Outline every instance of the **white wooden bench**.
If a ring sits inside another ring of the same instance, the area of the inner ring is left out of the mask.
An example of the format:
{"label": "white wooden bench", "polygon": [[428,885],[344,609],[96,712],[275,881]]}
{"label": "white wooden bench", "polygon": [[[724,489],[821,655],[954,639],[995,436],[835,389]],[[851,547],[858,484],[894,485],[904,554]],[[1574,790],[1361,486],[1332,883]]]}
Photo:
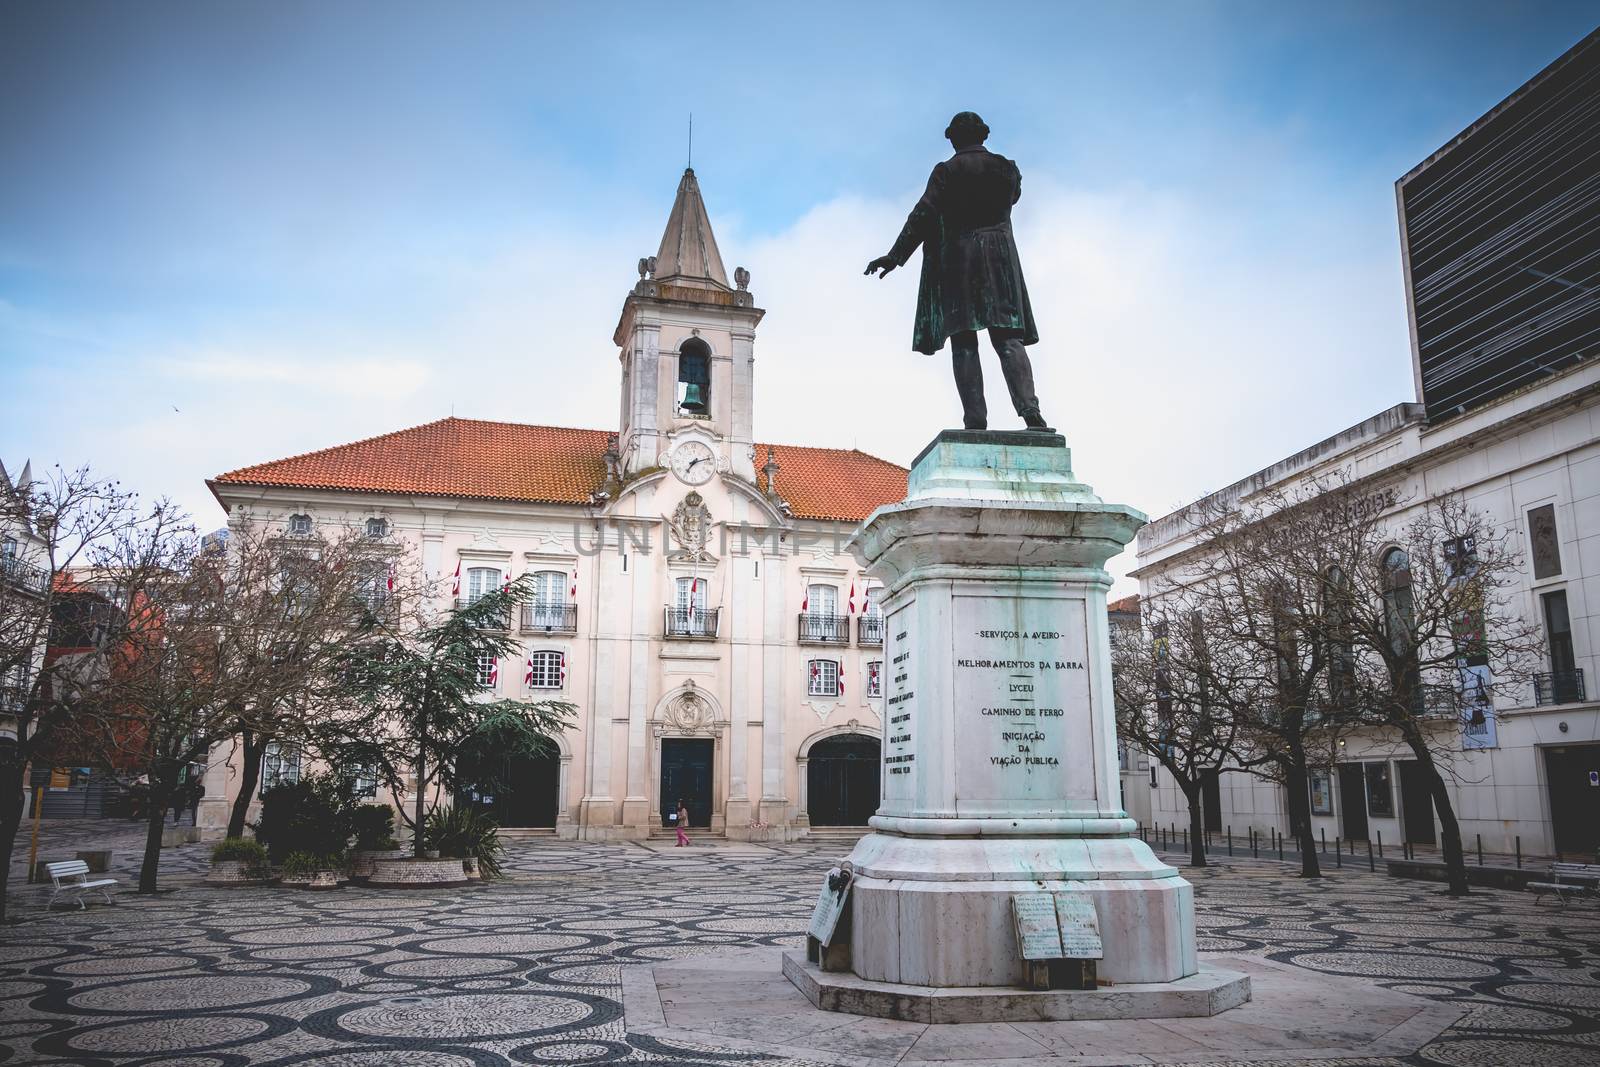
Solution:
{"label": "white wooden bench", "polygon": [[1550,866],[1550,881],[1528,882],[1528,888],[1536,894],[1536,904],[1547,894],[1552,894],[1564,908],[1569,896],[1587,897],[1595,894],[1600,885],[1600,866],[1574,863],[1555,863]]}
{"label": "white wooden bench", "polygon": [[92,890],[100,892],[108,904],[113,904],[108,888],[117,884],[117,879],[107,878],[90,881],[86,878],[89,872],[88,864],[82,860],[46,863],[46,868],[54,887],[47,907],[54,907],[57,898],[63,894],[71,894],[81,910],[85,908],[83,898],[86,893]]}

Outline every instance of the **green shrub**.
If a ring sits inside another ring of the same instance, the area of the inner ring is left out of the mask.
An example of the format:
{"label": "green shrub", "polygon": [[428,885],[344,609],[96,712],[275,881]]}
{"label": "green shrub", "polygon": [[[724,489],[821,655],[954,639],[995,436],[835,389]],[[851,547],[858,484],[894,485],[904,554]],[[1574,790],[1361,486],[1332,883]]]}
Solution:
{"label": "green shrub", "polygon": [[317,871],[327,869],[319,856],[313,853],[302,851],[295,851],[286,855],[281,866],[281,874],[288,878],[309,878]]}
{"label": "green shrub", "polygon": [[492,819],[470,808],[462,807],[439,808],[427,816],[423,829],[423,845],[426,850],[436,850],[441,857],[477,859],[480,872],[485,879],[498,878],[504,873],[499,861],[506,851],[498,836],[498,826]]}
{"label": "green shrub", "polygon": [[355,839],[355,849],[363,851],[382,851],[399,849],[393,834],[394,810],[387,804],[363,804],[354,809],[352,822]]}
{"label": "green shrub", "polygon": [[317,856],[342,856],[348,847],[352,829],[352,811],[347,792],[338,780],[326,775],[311,775],[294,782],[277,785],[264,794],[260,816],[254,827],[256,839],[264,844],[273,863],[284,864],[291,853],[307,853]]}
{"label": "green shrub", "polygon": [[227,838],[214,847],[211,854],[212,862],[238,861],[253,869],[266,867],[268,859],[267,851],[259,841],[242,838]]}

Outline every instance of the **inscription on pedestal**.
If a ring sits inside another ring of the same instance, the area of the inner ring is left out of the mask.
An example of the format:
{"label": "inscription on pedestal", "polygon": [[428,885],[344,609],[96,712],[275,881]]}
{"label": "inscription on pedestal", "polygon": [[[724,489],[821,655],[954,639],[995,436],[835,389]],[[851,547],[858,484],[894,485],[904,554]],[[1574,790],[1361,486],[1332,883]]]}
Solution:
{"label": "inscription on pedestal", "polygon": [[1095,790],[1085,609],[1082,601],[962,595],[954,599],[953,637],[955,710],[961,743],[957,755],[963,811],[975,814],[1046,814],[1060,810],[1071,800],[1093,801]]}
{"label": "inscription on pedestal", "polygon": [[1054,905],[1057,915],[1062,957],[1069,959],[1102,959],[1104,955],[1103,946],[1099,931],[1097,915],[1093,903],[1087,896],[1070,893],[1057,893],[1054,897]]}
{"label": "inscription on pedestal", "polygon": [[1045,960],[1062,958],[1062,943],[1056,906],[1051,894],[1039,892],[1012,894],[1013,914],[1019,951],[1024,960]]}
{"label": "inscription on pedestal", "polygon": [[885,702],[886,728],[886,743],[883,750],[884,794],[886,798],[909,796],[909,783],[916,759],[915,738],[915,678],[911,634],[912,609],[908,606],[894,612],[885,619],[886,646],[890,684]]}

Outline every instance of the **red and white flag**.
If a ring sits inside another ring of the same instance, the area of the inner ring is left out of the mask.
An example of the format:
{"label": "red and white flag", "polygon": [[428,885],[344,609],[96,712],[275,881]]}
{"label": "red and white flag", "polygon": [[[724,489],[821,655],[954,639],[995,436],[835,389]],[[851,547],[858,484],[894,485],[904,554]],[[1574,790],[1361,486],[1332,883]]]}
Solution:
{"label": "red and white flag", "polygon": [[578,572],[575,565],[570,576],[569,599],[575,602],[577,594],[578,584]]}
{"label": "red and white flag", "polygon": [[802,614],[807,613],[809,608],[809,586],[804,586],[803,591],[801,609]]}
{"label": "red and white flag", "polygon": [[534,663],[530,655],[526,660],[525,685],[532,688],[534,681]]}
{"label": "red and white flag", "polygon": [[498,686],[499,680],[499,657],[493,657],[491,660],[488,682],[488,687],[493,688]]}
{"label": "red and white flag", "polygon": [[688,622],[692,624],[696,617],[696,605],[698,589],[698,577],[693,577],[689,589],[687,615]]}
{"label": "red and white flag", "polygon": [[567,672],[566,655],[564,652],[560,654],[560,686],[564,688],[567,678]]}
{"label": "red and white flag", "polygon": [[396,579],[396,564],[391,562],[388,567],[386,579],[386,590],[391,593],[394,591]]}
{"label": "red and white flag", "polygon": [[848,606],[849,614],[854,616],[856,609],[856,588],[854,578],[852,581],[849,592]]}
{"label": "red and white flag", "polygon": [[820,667],[818,661],[813,660],[811,663],[811,677],[813,684],[813,688],[815,688],[815,683],[819,680],[820,674]]}
{"label": "red and white flag", "polygon": [[454,575],[451,593],[452,597],[459,597],[460,593],[461,564],[458,562]]}
{"label": "red and white flag", "polygon": [[845,678],[841,663],[837,672],[837,695],[841,698],[845,696]]}
{"label": "red and white flag", "polygon": [[502,592],[508,592],[512,581],[510,567],[508,566],[504,573],[502,588]]}

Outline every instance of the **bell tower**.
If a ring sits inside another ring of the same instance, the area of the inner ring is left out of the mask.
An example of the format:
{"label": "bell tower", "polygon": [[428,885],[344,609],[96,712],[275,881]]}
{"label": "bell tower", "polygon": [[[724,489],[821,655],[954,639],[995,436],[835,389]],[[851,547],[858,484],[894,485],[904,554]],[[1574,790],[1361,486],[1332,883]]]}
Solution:
{"label": "bell tower", "polygon": [[712,446],[718,469],[754,481],[752,397],[754,331],[764,315],[748,290],[750,272],[738,267],[730,285],[693,169],[684,170],[657,254],[639,260],[639,280],[626,298],[614,336],[622,369],[619,448],[624,476],[668,463],[672,447],[679,439],[698,438]]}

